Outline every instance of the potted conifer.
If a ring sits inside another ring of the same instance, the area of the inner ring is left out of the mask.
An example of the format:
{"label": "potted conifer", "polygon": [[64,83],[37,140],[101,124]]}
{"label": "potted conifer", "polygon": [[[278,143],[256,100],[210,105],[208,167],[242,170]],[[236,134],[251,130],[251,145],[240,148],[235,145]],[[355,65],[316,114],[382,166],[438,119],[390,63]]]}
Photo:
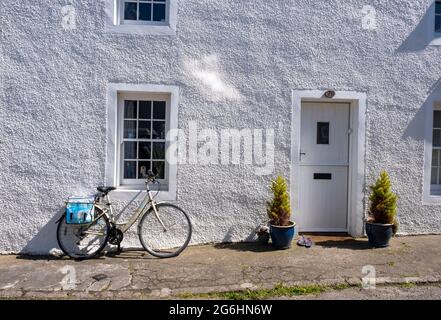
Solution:
{"label": "potted conifer", "polygon": [[267,213],[270,220],[270,234],[273,246],[280,249],[289,248],[295,233],[295,222],[290,221],[291,213],[290,200],[287,188],[287,182],[282,176],[278,176],[272,183],[271,189],[273,194],[273,199],[267,202]]}
{"label": "potted conifer", "polygon": [[374,185],[370,186],[371,194],[369,198],[370,202],[370,207],[365,224],[369,242],[372,246],[380,248],[389,246],[389,242],[392,236],[395,235],[398,229],[398,224],[396,215],[397,205],[397,196],[392,192],[390,178],[386,171],[382,171],[379,178],[377,180]]}

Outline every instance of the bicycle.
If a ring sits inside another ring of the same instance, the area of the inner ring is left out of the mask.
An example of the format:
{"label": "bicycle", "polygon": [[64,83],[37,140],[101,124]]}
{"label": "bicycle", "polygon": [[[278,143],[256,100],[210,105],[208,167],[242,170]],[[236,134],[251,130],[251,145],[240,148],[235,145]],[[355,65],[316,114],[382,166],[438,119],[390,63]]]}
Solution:
{"label": "bicycle", "polygon": [[[113,187],[101,186],[97,188],[98,192],[95,196],[94,205],[95,214],[93,220],[86,224],[67,224],[65,212],[57,222],[57,239],[60,249],[68,256],[75,259],[86,259],[95,257],[106,247],[107,243],[118,246],[118,252],[122,251],[120,245],[126,232],[139,220],[137,230],[139,239],[144,249],[155,257],[163,258],[176,257],[186,248],[190,241],[192,233],[192,224],[186,212],[176,205],[166,202],[156,202],[154,199],[160,191],[160,185],[152,171],[148,170],[147,174],[143,174],[146,186],[146,195],[127,222],[118,223],[110,200],[109,193],[117,188]],[[158,183],[158,192],[153,196],[149,187],[150,183]]]}

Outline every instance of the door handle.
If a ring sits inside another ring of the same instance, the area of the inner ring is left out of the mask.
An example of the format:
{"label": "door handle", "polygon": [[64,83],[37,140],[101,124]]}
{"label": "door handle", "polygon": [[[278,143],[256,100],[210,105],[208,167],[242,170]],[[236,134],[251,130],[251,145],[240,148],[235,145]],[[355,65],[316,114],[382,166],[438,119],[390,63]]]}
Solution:
{"label": "door handle", "polygon": [[303,156],[304,156],[307,154],[303,152],[300,152],[299,160],[301,161],[302,157]]}

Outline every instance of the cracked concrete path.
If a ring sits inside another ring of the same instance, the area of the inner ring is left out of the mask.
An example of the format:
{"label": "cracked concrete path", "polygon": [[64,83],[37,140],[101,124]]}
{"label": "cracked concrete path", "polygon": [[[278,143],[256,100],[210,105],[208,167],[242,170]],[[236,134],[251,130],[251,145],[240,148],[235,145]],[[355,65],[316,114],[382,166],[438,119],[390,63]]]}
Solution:
{"label": "cracked concrete path", "polygon": [[131,299],[176,297],[183,293],[196,293],[230,291],[249,289],[270,288],[280,283],[289,286],[318,284],[322,285],[341,284],[360,285],[365,277],[375,276],[376,284],[389,283],[441,283],[441,236],[431,236],[399,237],[393,239],[389,248],[381,249],[370,249],[366,239],[356,239],[337,237],[312,236],[315,245],[308,249],[294,245],[291,249],[279,251],[254,243],[211,245],[189,247],[179,257],[168,259],[157,259],[142,251],[127,251],[115,256],[108,254],[93,260],[75,261],[64,258],[5,256],[0,256],[0,298],[127,298]]}

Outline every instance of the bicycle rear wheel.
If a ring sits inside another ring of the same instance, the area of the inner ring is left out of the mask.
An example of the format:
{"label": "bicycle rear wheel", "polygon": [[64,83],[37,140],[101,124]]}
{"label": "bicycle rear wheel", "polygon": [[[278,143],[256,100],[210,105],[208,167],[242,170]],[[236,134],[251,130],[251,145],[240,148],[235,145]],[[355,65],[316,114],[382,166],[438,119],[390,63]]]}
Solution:
{"label": "bicycle rear wheel", "polygon": [[188,215],[180,208],[174,204],[166,203],[158,203],[156,207],[160,218],[165,227],[161,224],[152,207],[142,217],[138,226],[138,233],[140,241],[146,251],[156,257],[165,258],[178,256],[187,246],[190,241],[192,232],[192,226]]}
{"label": "bicycle rear wheel", "polygon": [[105,215],[98,216],[100,217],[90,224],[86,225],[66,224],[66,220],[64,216],[60,221],[57,228],[57,239],[60,249],[67,255],[75,259],[88,259],[92,258],[102,251],[106,245],[108,240],[110,229],[110,223]]}

